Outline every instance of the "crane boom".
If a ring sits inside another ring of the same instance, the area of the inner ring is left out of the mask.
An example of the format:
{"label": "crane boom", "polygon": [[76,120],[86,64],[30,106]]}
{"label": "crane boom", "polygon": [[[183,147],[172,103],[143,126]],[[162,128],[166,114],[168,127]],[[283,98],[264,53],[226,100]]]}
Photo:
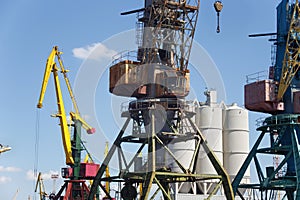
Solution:
{"label": "crane boom", "polygon": [[87,132],[88,134],[92,134],[95,133],[95,129],[88,124],[80,115],[79,109],[73,92],[70,82],[67,76],[67,74],[68,70],[66,70],[63,64],[62,60],[60,56],[62,53],[63,52],[59,52],[55,55],[57,55],[58,60],[61,70],[62,73],[64,77],[65,82],[69,92],[70,97],[72,101],[73,106],[75,111],[75,114],[74,112],[70,112],[70,114],[72,118],[73,121],[77,120],[81,122],[82,126]]}
{"label": "crane boom", "polygon": [[39,172],[36,183],[35,190],[34,192],[38,192],[37,191],[39,187],[39,192],[40,200],[45,200],[45,196],[48,194],[45,193],[45,189],[44,186],[41,172]]}
{"label": "crane boom", "polygon": [[12,200],[16,200],[19,192],[19,189],[17,189],[17,190],[12,199]]}
{"label": "crane boom", "polygon": [[1,143],[0,145],[0,154],[4,152],[10,151],[11,149],[11,147],[2,145]]}
{"label": "crane boom", "polygon": [[66,164],[70,165],[74,164],[74,160],[72,155],[71,140],[71,135],[68,128],[67,118],[63,101],[62,93],[59,80],[58,73],[58,68],[55,61],[55,56],[59,55],[58,47],[56,45],[52,50],[48,58],[46,65],[40,96],[37,107],[42,109],[42,105],[46,90],[49,80],[51,72],[53,73],[57,101],[58,109],[58,113],[54,116],[59,118],[62,136],[62,138],[64,149],[66,160]]}
{"label": "crane boom", "polygon": [[[37,106],[38,108],[42,108],[45,94],[46,90],[49,80],[51,72],[53,73],[57,101],[58,109],[58,113],[54,116],[59,118],[62,136],[62,138],[66,159],[66,164],[70,165],[74,165],[74,159],[72,155],[71,135],[68,126],[67,117],[63,100],[61,88],[59,79],[58,75],[58,71],[62,72],[66,84],[70,95],[75,112],[69,112],[73,122],[74,121],[79,121],[84,129],[86,130],[89,135],[95,132],[95,129],[90,126],[80,115],[79,111],[71,86],[70,82],[67,76],[68,69],[67,71],[63,64],[62,60],[60,56],[63,53],[59,51],[57,46],[54,46],[47,60],[42,86],[39,99]],[[59,68],[55,62],[55,58],[57,58],[59,64]]]}
{"label": "crane boom", "polygon": [[282,68],[281,75],[278,92],[277,97],[278,101],[282,99],[286,91],[291,84],[294,77],[299,69],[300,65],[299,60],[300,51],[299,36],[300,29],[299,22],[300,7],[299,6],[298,0],[296,0],[296,3],[294,4],[294,8],[291,20],[287,38],[286,47]]}
{"label": "crane boom", "polygon": [[75,113],[79,115],[79,110],[76,102],[75,97],[72,90],[70,82],[67,76],[67,74],[68,70],[66,70],[63,64],[62,60],[60,56],[62,53],[63,52],[58,52],[57,55],[58,60],[61,70],[62,73],[64,77],[65,82],[67,86],[69,93],[70,96],[75,110]]}
{"label": "crane boom", "polygon": [[82,127],[86,130],[88,134],[92,134],[95,133],[95,128],[91,127],[80,115],[79,113],[70,112],[70,115],[73,121],[77,120],[78,121],[80,122]]}
{"label": "crane boom", "polygon": [[54,47],[51,52],[47,60],[46,67],[45,69],[43,81],[40,94],[39,100],[37,106],[38,108],[42,108],[43,104],[42,104],[43,102],[46,90],[49,80],[52,68],[55,63],[55,56],[57,52],[57,47]]}

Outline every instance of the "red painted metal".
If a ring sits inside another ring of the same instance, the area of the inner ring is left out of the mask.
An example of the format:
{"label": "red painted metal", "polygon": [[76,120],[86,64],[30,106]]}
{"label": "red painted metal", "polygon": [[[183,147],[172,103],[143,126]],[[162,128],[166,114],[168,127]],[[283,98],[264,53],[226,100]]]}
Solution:
{"label": "red painted metal", "polygon": [[[90,191],[84,180],[66,180],[64,185],[62,187],[58,193],[55,197],[54,200],[86,200],[88,195],[89,195]],[[77,190],[76,194],[78,195],[75,196],[74,197],[72,193]],[[64,190],[65,192],[64,196],[62,196],[62,193]]]}
{"label": "red painted metal", "polygon": [[80,176],[85,179],[93,179],[96,175],[100,166],[99,164],[89,163],[81,163],[80,166]]}
{"label": "red painted metal", "polygon": [[276,98],[277,96],[276,91],[277,85],[278,83],[272,80],[261,80],[263,81],[258,81],[245,85],[244,90],[245,88],[245,107],[251,111],[255,111],[267,113],[271,113],[271,114],[284,110],[284,106],[283,102],[278,102]]}
{"label": "red painted metal", "polygon": [[293,101],[294,113],[300,114],[300,91],[296,91],[298,92],[293,92]]}
{"label": "red painted metal", "polygon": [[[91,163],[81,163],[80,166],[80,178],[88,180],[93,179],[95,177],[100,166],[99,164]],[[62,168],[62,172],[61,170],[62,176],[64,178],[72,178],[73,176],[73,169],[69,167],[65,168]]]}

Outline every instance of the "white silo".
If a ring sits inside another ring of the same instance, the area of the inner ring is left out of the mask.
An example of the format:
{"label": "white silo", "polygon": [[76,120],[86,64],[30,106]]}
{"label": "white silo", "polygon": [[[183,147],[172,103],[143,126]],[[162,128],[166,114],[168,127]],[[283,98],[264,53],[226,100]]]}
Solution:
{"label": "white silo", "polygon": [[[239,170],[241,166],[245,160],[249,152],[249,132],[248,115],[248,111],[238,106],[235,103],[228,107],[223,110],[223,122],[224,120],[223,129],[223,137],[224,167],[228,173],[232,182]],[[250,169],[248,168],[241,183],[250,183]]]}
{"label": "white silo", "polygon": [[[189,169],[193,156],[195,149],[195,139],[185,141],[177,142],[173,144],[172,143],[168,145],[170,149],[178,161],[182,164],[185,169]],[[173,187],[176,187],[176,191],[179,193],[195,193],[196,190],[193,182],[181,182],[183,183],[174,184]],[[172,172],[184,173],[181,169],[177,164],[173,162],[175,160],[171,159],[170,158],[169,162],[172,161],[170,164]]]}
{"label": "white silo", "polygon": [[[196,124],[205,138],[206,138],[208,144],[215,154],[221,163],[223,163],[223,154],[222,125],[222,108],[220,104],[217,104],[217,96],[216,91],[206,91],[207,100],[205,105],[200,106],[196,111]],[[196,172],[200,174],[217,174],[211,162],[207,156],[205,151],[201,146],[199,153],[196,168]],[[202,194],[207,194],[211,193],[215,186],[218,180],[209,180],[207,181],[196,182]]]}

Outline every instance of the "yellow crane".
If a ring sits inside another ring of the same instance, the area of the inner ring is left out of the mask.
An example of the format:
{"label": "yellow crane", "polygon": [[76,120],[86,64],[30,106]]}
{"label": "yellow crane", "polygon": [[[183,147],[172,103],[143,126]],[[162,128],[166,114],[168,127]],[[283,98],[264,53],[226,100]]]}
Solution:
{"label": "yellow crane", "polygon": [[[37,106],[38,108],[42,108],[45,94],[51,72],[53,73],[55,88],[57,100],[58,109],[58,113],[54,116],[59,118],[60,122],[62,137],[66,160],[66,164],[70,165],[74,165],[74,159],[72,155],[71,136],[68,126],[67,117],[63,100],[61,88],[59,79],[58,72],[62,73],[71,98],[72,102],[75,112],[70,112],[70,114],[72,121],[79,121],[84,129],[86,130],[89,135],[95,132],[95,129],[90,126],[80,115],[78,107],[72,90],[70,82],[67,76],[68,69],[67,71],[63,64],[61,57],[62,52],[58,50],[58,46],[54,46],[47,60],[45,71],[40,94],[39,100]],[[56,63],[56,57],[59,64]]]}
{"label": "yellow crane", "polygon": [[17,190],[12,199],[12,200],[16,200],[19,192],[19,189],[17,189]]}
{"label": "yellow crane", "polygon": [[[59,118],[63,145],[66,159],[66,163],[70,167],[62,169],[62,176],[67,179],[57,194],[54,195],[54,199],[60,198],[65,189],[64,199],[71,199],[75,197],[83,200],[85,195],[89,193],[89,190],[85,183],[86,180],[91,180],[96,172],[98,164],[86,163],[81,162],[81,150],[87,150],[81,140],[81,128],[84,128],[88,134],[94,133],[95,129],[90,126],[81,116],[72,90],[70,82],[67,76],[68,70],[65,69],[61,57],[62,52],[58,50],[58,46],[54,46],[47,60],[41,90],[37,107],[42,109],[45,94],[51,73],[53,74],[58,109],[58,113],[52,116]],[[70,96],[74,110],[74,112],[70,112],[72,123],[68,124],[62,93],[58,72],[62,74]],[[71,142],[71,134],[69,129],[69,125],[73,126],[74,130]]]}
{"label": "yellow crane", "polygon": [[279,85],[278,93],[276,98],[280,101],[283,97],[285,93],[299,69],[300,65],[299,59],[300,55],[299,32],[300,32],[299,19],[298,17],[300,13],[300,9],[299,5],[298,0],[297,0],[295,4],[294,3],[294,8],[290,25],[288,33],[286,47],[284,56],[283,63]]}
{"label": "yellow crane", "polygon": [[46,200],[46,198],[47,194],[46,194],[44,185],[41,172],[39,172],[36,183],[35,191],[33,192],[37,192],[38,188],[39,190],[39,192],[40,200]]}
{"label": "yellow crane", "polygon": [[1,143],[0,145],[0,154],[4,152],[10,151],[11,149],[11,147],[2,145]]}

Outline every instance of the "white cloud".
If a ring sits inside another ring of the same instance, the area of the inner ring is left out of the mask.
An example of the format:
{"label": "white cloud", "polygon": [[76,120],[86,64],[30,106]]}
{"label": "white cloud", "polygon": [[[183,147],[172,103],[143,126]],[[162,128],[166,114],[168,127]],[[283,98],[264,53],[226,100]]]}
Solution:
{"label": "white cloud", "polygon": [[117,52],[113,50],[109,49],[104,45],[101,43],[93,43],[93,44],[83,47],[75,48],[72,50],[73,54],[76,58],[85,59],[99,60],[104,59],[111,59],[112,57],[113,56],[117,54]]}
{"label": "white cloud", "polygon": [[[59,174],[59,172],[52,170],[51,170],[48,172],[42,173],[42,179],[45,180],[49,180],[51,179],[51,175],[55,174]],[[26,174],[27,179],[30,180],[36,180],[37,178],[34,173],[33,170],[28,170]]]}
{"label": "white cloud", "polygon": [[0,172],[17,172],[21,171],[21,169],[16,167],[12,167],[10,166],[8,167],[0,166]]}
{"label": "white cloud", "polygon": [[3,176],[0,176],[0,184],[5,184],[10,182],[13,180],[9,177]]}
{"label": "white cloud", "polygon": [[91,116],[87,114],[84,114],[81,116],[82,118],[83,119],[86,121],[91,119]]}
{"label": "white cloud", "polygon": [[30,170],[26,172],[26,176],[28,180],[36,180],[36,178],[33,171],[31,170]]}

